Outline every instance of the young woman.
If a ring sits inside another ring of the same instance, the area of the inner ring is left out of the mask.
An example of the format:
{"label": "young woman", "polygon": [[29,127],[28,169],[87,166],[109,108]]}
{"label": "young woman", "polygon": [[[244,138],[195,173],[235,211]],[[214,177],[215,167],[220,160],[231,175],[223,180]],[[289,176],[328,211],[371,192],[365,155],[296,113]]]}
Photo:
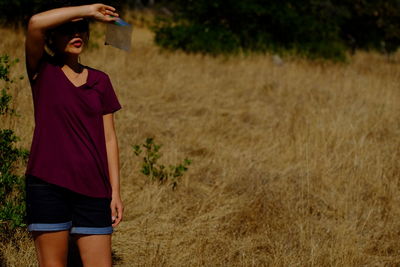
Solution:
{"label": "young woman", "polygon": [[123,217],[123,206],[120,195],[119,174],[119,154],[116,135],[114,127],[113,113],[121,108],[109,78],[104,72],[80,64],[79,57],[88,41],[89,35],[88,18],[103,22],[113,22],[118,15],[113,7],[102,4],[72,6],[53,9],[33,15],[29,22],[25,46],[27,71],[32,91],[34,109],[35,127],[28,164],[26,171],[26,195],[28,230],[32,232],[40,266],[66,266],[69,235],[75,238],[84,266],[111,266],[111,234]]}

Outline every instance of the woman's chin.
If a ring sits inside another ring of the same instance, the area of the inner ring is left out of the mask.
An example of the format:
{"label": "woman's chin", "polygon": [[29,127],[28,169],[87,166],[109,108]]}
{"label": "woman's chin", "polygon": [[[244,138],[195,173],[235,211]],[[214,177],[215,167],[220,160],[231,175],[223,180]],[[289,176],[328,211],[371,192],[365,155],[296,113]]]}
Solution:
{"label": "woman's chin", "polygon": [[83,49],[81,48],[69,48],[65,50],[66,55],[67,54],[74,55],[78,55],[82,53],[83,51]]}

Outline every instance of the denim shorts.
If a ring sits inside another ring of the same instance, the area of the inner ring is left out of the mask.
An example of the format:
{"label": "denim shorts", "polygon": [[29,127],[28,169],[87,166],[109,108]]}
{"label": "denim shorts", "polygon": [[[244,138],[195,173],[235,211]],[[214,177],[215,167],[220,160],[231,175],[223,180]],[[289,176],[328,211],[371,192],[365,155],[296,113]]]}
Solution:
{"label": "denim shorts", "polygon": [[26,174],[25,178],[26,188],[26,203],[28,231],[54,231],[69,230],[71,234],[111,234],[113,231],[110,204],[112,198],[95,198],[80,194],[59,186],[52,184],[32,175]]}

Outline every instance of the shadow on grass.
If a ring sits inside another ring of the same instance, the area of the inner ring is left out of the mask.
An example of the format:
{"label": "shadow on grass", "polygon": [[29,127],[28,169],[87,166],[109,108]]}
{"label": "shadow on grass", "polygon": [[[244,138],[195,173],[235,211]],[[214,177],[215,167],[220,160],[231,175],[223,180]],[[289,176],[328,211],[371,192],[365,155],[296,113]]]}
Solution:
{"label": "shadow on grass", "polygon": [[3,253],[0,252],[0,266],[6,266],[6,262],[4,258]]}

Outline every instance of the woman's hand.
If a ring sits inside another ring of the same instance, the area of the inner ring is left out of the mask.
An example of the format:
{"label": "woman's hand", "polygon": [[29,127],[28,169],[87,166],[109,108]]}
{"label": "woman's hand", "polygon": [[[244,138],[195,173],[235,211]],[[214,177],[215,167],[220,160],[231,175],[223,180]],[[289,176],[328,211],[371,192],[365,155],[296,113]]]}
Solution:
{"label": "woman's hand", "polygon": [[[103,22],[111,22],[116,20],[119,15],[119,14],[114,11],[116,10],[114,7],[102,4],[91,4],[93,5],[89,5],[91,12],[91,17],[96,20]],[[113,16],[115,17],[110,17]]]}
{"label": "woman's hand", "polygon": [[112,217],[112,223],[113,221],[112,227],[116,227],[121,221],[123,217],[123,205],[120,195],[112,195],[112,200],[110,205]]}

